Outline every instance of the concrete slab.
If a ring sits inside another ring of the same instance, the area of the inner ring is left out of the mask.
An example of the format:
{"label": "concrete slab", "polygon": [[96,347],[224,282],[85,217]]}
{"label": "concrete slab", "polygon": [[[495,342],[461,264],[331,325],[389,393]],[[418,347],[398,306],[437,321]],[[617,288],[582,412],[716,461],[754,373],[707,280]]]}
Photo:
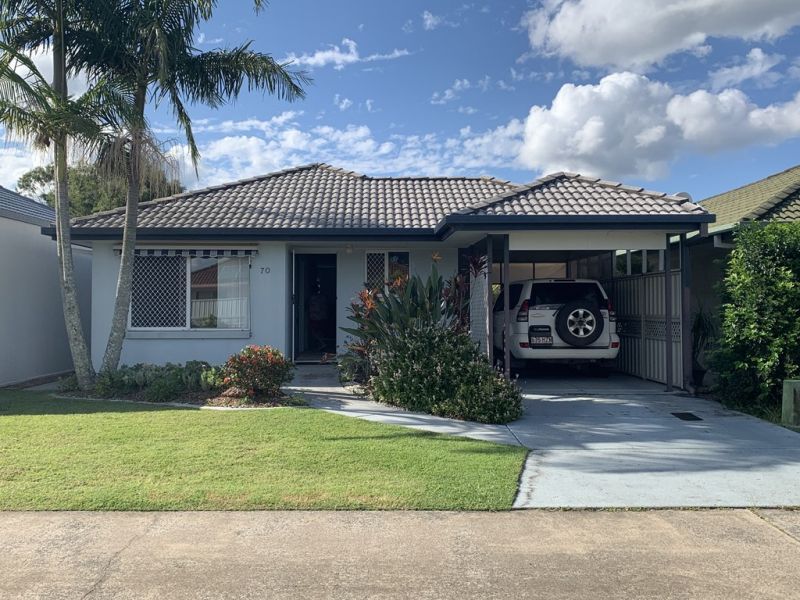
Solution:
{"label": "concrete slab", "polygon": [[[507,444],[522,445],[532,450],[520,480],[520,488],[515,508],[773,507],[800,506],[800,434],[725,408],[716,402],[664,391],[663,386],[623,375],[603,378],[546,375],[520,379],[525,408],[523,418],[507,426],[483,425],[413,413],[367,401],[341,386],[333,366],[303,366],[289,391],[303,394],[311,405],[342,415]],[[684,422],[672,414],[690,412],[701,420]]]}
{"label": "concrete slab", "polygon": [[302,395],[310,405],[336,414],[364,419],[370,421],[403,426],[438,433],[467,437],[480,440],[512,445],[521,445],[505,425],[489,425],[437,417],[421,413],[416,413],[370,401],[343,387],[339,382],[335,368],[329,365],[303,365],[298,367],[295,379],[292,384],[283,388],[289,393]]}
{"label": "concrete slab", "polygon": [[752,599],[781,600],[798,597],[797,566],[800,562],[800,544],[749,511],[718,511],[592,512],[519,511],[502,513],[346,512],[0,513],[0,597],[21,600],[83,598],[221,599],[232,598],[543,598],[554,600],[581,598],[626,600],[702,598],[706,600]]}
{"label": "concrete slab", "polygon": [[[559,393],[552,381],[546,381],[541,390],[536,379],[524,380],[525,416],[508,427],[522,444],[532,449],[526,464],[515,506],[551,508],[666,507],[705,507],[800,506],[800,435],[781,427],[726,409],[717,403],[680,394],[666,394],[661,387],[651,386],[647,390],[640,380],[631,379],[631,392],[606,391],[612,387],[599,385],[593,394],[571,392]],[[674,413],[690,412],[701,420],[681,421]]]}
{"label": "concrete slab", "polygon": [[777,529],[800,544],[800,510],[760,509],[753,512]]}

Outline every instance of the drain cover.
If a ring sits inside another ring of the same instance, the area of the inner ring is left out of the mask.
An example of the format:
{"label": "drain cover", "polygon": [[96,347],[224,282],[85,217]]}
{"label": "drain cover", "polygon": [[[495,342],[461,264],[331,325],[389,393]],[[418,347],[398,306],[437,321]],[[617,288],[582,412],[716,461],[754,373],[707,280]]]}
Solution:
{"label": "drain cover", "polygon": [[690,412],[673,412],[672,415],[681,420],[686,421],[702,421],[703,419],[694,414]]}

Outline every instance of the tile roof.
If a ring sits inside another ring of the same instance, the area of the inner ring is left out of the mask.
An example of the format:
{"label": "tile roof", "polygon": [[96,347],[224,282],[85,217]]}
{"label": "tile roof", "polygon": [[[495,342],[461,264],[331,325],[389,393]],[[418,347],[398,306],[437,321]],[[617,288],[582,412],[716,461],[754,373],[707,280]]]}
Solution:
{"label": "tile roof", "polygon": [[713,229],[721,229],[728,228],[742,221],[775,219],[786,220],[800,220],[800,199],[797,194],[800,189],[800,165],[788,169],[747,185],[702,200],[700,204],[709,211],[717,215],[717,220]]}
{"label": "tile roof", "polygon": [[[655,216],[706,215],[704,209],[684,198],[568,173],[558,173],[523,186],[489,177],[371,177],[321,164],[313,164],[223,185],[189,192],[140,204],[139,228],[260,229],[359,229],[390,228],[431,230],[449,215],[512,215],[545,216],[550,215]],[[123,208],[74,219],[72,229],[121,228],[124,216]]]}
{"label": "tile roof", "polygon": [[[313,164],[232,183],[195,191],[140,204],[139,227],[194,228],[433,228],[443,217],[475,202],[493,197],[514,187],[508,182],[492,178],[440,177],[417,177],[375,178],[321,164]],[[118,209],[73,220],[73,228],[115,228],[123,225],[124,209]]]}
{"label": "tile roof", "polygon": [[55,220],[55,211],[45,204],[26,197],[0,186],[0,216],[15,220],[38,225],[47,225]]}
{"label": "tile roof", "polygon": [[460,211],[460,214],[503,215],[552,215],[625,216],[702,215],[707,212],[688,198],[671,195],[571,173],[554,173],[489,200]]}
{"label": "tile roof", "polygon": [[800,221],[800,188],[789,194],[782,201],[771,208],[760,217],[764,221]]}

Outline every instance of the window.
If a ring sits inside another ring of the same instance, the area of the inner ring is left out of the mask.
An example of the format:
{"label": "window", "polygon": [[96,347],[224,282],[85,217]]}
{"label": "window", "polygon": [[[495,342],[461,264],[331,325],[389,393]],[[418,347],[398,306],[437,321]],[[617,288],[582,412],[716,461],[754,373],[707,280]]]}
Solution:
{"label": "window", "polygon": [[410,271],[410,256],[408,252],[396,251],[390,251],[388,252],[367,252],[365,257],[366,265],[366,271],[365,282],[368,289],[374,290],[383,289],[387,282],[393,281],[399,278],[408,278]]}
{"label": "window", "polygon": [[247,274],[246,270],[249,265],[239,258],[226,257],[218,258],[209,258],[191,257],[191,328],[220,329],[246,329],[248,325],[247,320],[247,306],[249,295]]}
{"label": "window", "polygon": [[595,303],[599,306],[603,306],[605,301],[599,287],[593,283],[568,283],[547,283],[535,284],[532,289],[531,302],[532,306],[551,305],[559,305],[578,300],[584,300],[590,302]]}
{"label": "window", "polygon": [[234,329],[239,330],[249,328],[249,259],[245,257],[201,257],[136,255],[134,262],[130,318],[130,329]]}

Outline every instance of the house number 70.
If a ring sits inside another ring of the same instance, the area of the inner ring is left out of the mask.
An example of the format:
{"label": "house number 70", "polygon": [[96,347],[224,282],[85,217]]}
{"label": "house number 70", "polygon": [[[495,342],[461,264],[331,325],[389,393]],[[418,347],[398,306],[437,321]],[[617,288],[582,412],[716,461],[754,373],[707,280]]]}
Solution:
{"label": "house number 70", "polygon": [[269,274],[271,270],[269,267],[260,267],[260,273],[263,274]]}

